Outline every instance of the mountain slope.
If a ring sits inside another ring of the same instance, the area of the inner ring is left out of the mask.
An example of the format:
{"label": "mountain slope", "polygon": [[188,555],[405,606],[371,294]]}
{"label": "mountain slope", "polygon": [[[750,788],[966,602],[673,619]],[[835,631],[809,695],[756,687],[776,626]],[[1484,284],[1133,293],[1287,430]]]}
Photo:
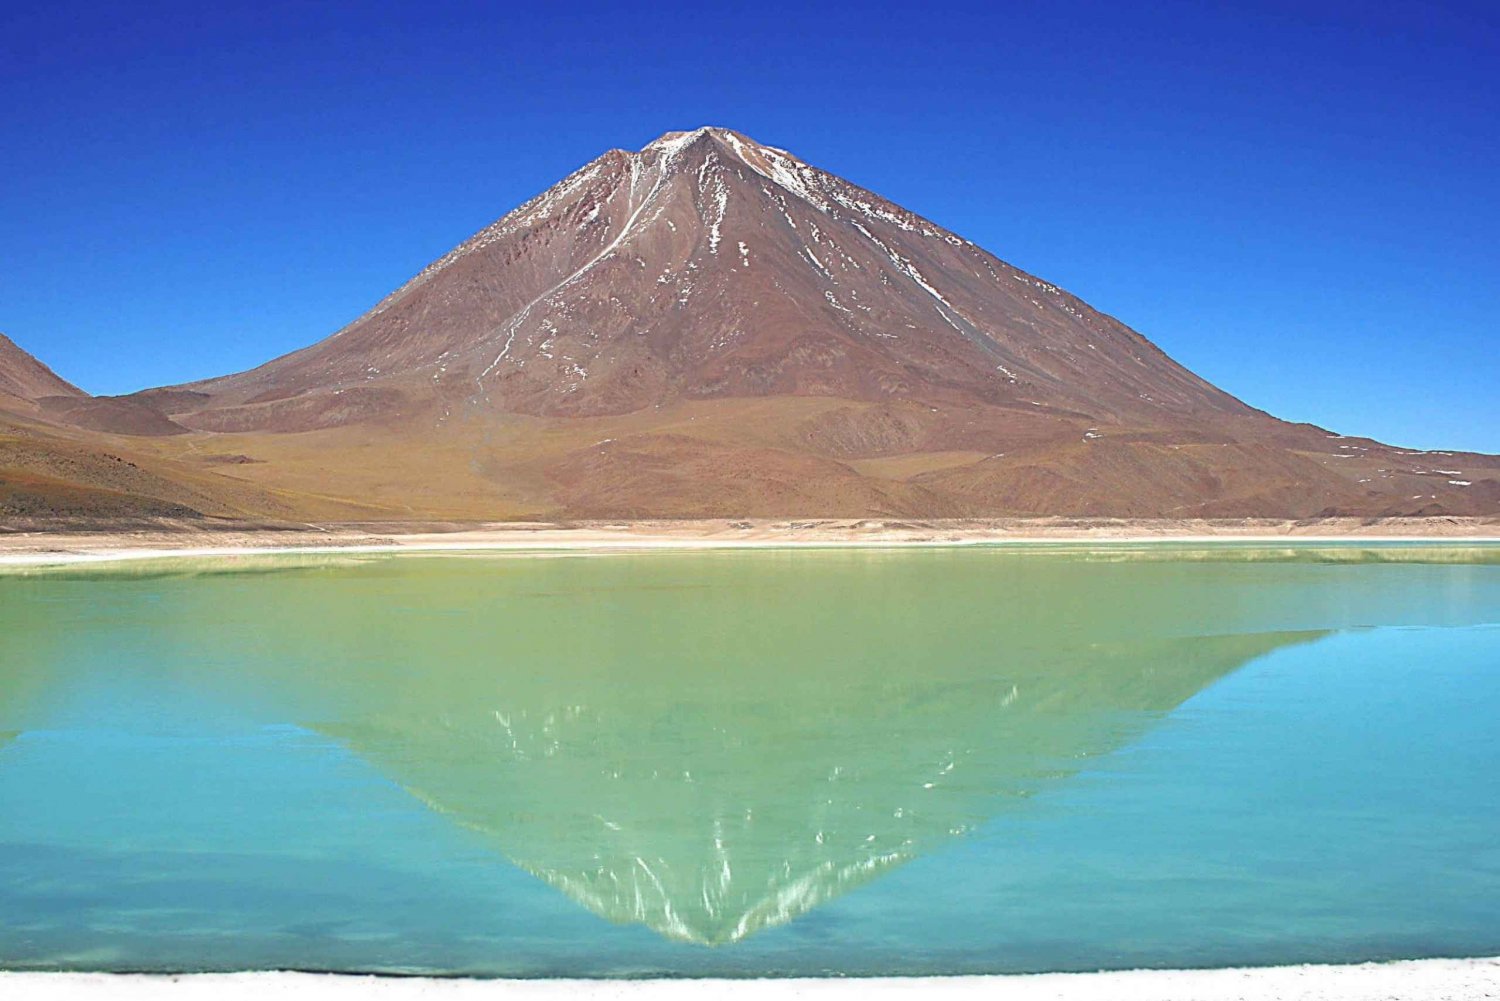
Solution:
{"label": "mountain slope", "polygon": [[58,414],[80,425],[158,437],[139,446],[165,459],[194,454],[203,446],[255,459],[222,472],[273,489],[376,507],[393,517],[972,516],[988,515],[1251,516],[1482,514],[1500,512],[1500,460],[1490,456],[1411,452],[1273,419],[1196,377],[1121,322],[881,197],[728,129],[668,133],[636,153],[613,149],[455,248],[332,337],[244,373],[124,397],[118,417],[97,403]]}
{"label": "mountain slope", "polygon": [[52,370],[18,346],[4,334],[0,334],[0,401],[7,397],[13,401],[33,401],[49,396],[84,397],[84,393],[55,374]]}
{"label": "mountain slope", "polygon": [[[125,524],[154,519],[198,519],[205,516],[286,518],[316,507],[316,499],[301,497],[288,499],[257,485],[219,475],[213,465],[148,454],[135,447],[136,436],[186,432],[135,399],[90,397],[0,334],[0,532],[26,524],[58,521]],[[324,504],[326,515],[356,516],[366,512],[356,505]]]}
{"label": "mountain slope", "polygon": [[[342,421],[397,405],[412,396],[437,396],[447,405],[562,416],[618,414],[681,399],[807,394],[873,401],[908,399],[1075,409],[1100,418],[1152,413],[1245,414],[1249,409],[1178,366],[1138,335],[1057,288],[1003,263],[977,247],[851,184],[726,129],[668,134],[635,154],[612,150],[460,246],[335,336],[250,372],[182,388],[205,397],[183,399],[199,427],[268,427]],[[361,400],[316,417],[309,399],[336,393]]]}

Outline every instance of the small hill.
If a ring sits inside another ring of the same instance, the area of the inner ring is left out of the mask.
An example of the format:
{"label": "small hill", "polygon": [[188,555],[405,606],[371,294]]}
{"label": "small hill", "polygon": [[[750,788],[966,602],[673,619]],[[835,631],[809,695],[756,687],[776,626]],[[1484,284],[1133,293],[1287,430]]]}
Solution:
{"label": "small hill", "polygon": [[44,397],[86,398],[87,394],[64,380],[36,358],[22,349],[6,336],[0,333],[0,396],[23,401],[35,401]]}

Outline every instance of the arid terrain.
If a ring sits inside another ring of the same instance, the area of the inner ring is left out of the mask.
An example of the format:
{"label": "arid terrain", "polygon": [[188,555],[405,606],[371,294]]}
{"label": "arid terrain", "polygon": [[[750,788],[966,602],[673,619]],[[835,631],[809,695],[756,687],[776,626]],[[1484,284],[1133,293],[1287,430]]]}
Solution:
{"label": "arid terrain", "polygon": [[1483,518],[1500,515],[1500,456],[1400,448],[1273,418],[1202,381],[1116,319],[874,194],[727,129],[668,133],[636,153],[613,149],[455,248],[340,332],[246,373],[121,397],[89,397],[0,337],[0,523],[68,526],[224,518],[239,523],[702,519],[973,519],[1057,517],[1146,519]]}

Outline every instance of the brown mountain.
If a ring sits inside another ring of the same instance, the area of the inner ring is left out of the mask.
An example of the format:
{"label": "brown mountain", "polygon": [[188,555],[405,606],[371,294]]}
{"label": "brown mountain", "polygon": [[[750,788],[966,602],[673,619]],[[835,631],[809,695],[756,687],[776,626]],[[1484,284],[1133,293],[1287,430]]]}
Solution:
{"label": "brown mountain", "polygon": [[880,197],[733,131],[710,128],[667,134],[638,152],[610,151],[458,246],[334,336],[246,373],[53,412],[59,421],[136,434],[136,447],[173,461],[210,454],[257,460],[223,463],[218,474],[284,493],[403,517],[982,515],[1256,516],[1482,514],[1500,512],[1500,458],[1400,450],[1270,418],[1191,374],[1137,333],[1079,299]]}
{"label": "brown mountain", "polygon": [[[240,518],[293,516],[307,504],[304,497],[290,503],[263,488],[216,475],[199,464],[141,453],[134,435],[159,432],[170,424],[163,416],[133,399],[90,397],[0,334],[0,532],[37,520],[76,520],[129,522],[162,518],[199,518],[207,515]],[[326,513],[335,516],[361,513],[361,509],[335,506]]]}
{"label": "brown mountain", "polygon": [[48,367],[18,346],[4,334],[0,334],[0,408],[8,404],[12,407],[50,396],[83,397],[84,393],[58,376]]}
{"label": "brown mountain", "polygon": [[380,410],[382,400],[436,396],[451,406],[561,416],[620,414],[685,399],[816,395],[882,403],[910,399],[966,405],[1061,407],[1096,416],[1247,413],[1247,408],[1177,366],[1138,335],[1074,298],[868,192],[731,131],[669,133],[638,153],[611,151],[455,249],[330,339],[252,371],[188,387],[208,397],[193,404],[195,427],[282,427],[309,423],[312,399],[354,392]]}

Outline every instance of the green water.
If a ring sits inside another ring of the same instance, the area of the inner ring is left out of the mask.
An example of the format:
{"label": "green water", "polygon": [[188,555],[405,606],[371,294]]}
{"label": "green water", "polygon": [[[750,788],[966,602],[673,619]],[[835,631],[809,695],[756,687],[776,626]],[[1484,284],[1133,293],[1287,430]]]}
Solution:
{"label": "green water", "polygon": [[606,556],[277,557],[157,562],[0,576],[0,967],[92,969],[308,968],[526,975],[917,973],[1217,965],[1500,953],[1500,548],[1341,547],[1325,549],[1173,548],[668,553]]}

